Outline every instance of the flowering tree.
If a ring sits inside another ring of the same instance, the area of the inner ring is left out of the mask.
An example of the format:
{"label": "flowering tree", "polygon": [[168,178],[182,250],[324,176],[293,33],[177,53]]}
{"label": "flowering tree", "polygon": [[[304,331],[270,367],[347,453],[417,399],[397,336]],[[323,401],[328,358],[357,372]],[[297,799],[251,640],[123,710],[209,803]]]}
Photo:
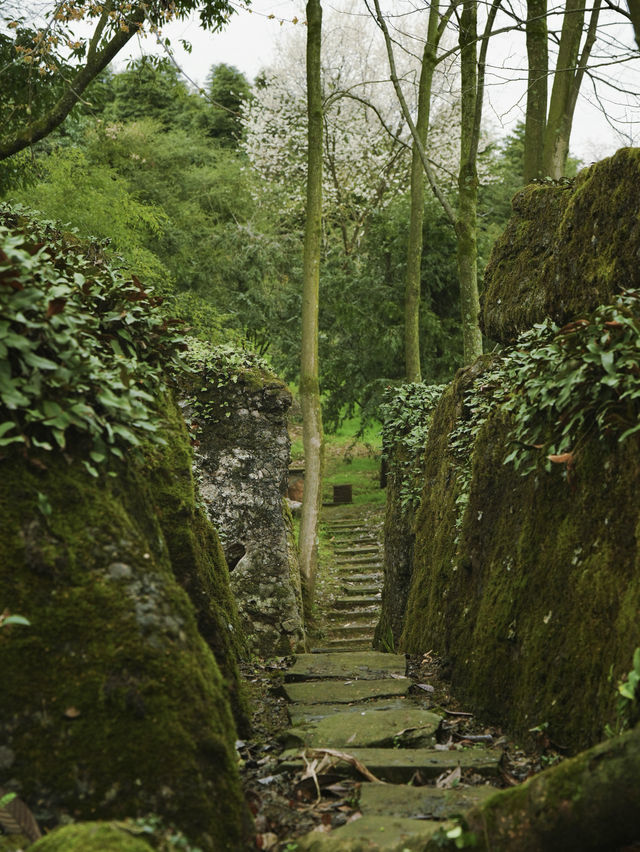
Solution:
{"label": "flowering tree", "polygon": [[[348,11],[326,14],[322,61],[323,126],[323,212],[326,235],[339,234],[344,252],[349,255],[356,251],[371,213],[386,205],[407,188],[410,164],[410,138],[390,82],[379,71],[385,64],[383,44],[371,21]],[[278,59],[264,74],[245,110],[245,149],[254,168],[267,182],[262,191],[271,193],[276,186],[281,209],[294,213],[303,209],[306,169],[306,113],[304,79],[304,34],[295,31],[281,41]],[[430,144],[439,164],[452,168],[457,158],[456,142],[446,128],[457,102],[448,98],[436,107]],[[409,101],[416,105],[419,59],[405,51],[402,72],[406,80]]]}

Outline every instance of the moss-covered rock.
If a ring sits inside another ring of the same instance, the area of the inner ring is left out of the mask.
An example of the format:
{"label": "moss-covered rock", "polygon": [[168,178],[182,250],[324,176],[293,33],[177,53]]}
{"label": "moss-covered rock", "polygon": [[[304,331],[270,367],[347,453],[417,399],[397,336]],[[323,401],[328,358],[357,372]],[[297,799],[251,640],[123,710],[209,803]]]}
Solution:
{"label": "moss-covered rock", "polygon": [[[475,836],[475,842],[468,844],[480,852],[599,852],[635,848],[640,836],[638,824],[638,802],[640,798],[640,727],[624,735],[600,744],[535,776],[520,786],[497,793],[466,814],[463,821],[465,831]],[[423,852],[460,848],[454,839],[448,840],[441,835],[422,847]]]}
{"label": "moss-covered rock", "polygon": [[152,852],[153,848],[142,839],[115,825],[99,823],[82,823],[84,824],[70,825],[57,829],[31,846],[32,852]]}
{"label": "moss-covered rock", "polygon": [[189,596],[196,611],[199,631],[211,649],[222,672],[239,732],[246,736],[249,726],[249,716],[246,699],[241,687],[237,661],[247,651],[246,642],[229,582],[229,574],[217,531],[208,519],[206,511],[195,491],[192,469],[193,457],[183,417],[173,398],[169,396],[166,401],[165,435],[167,443],[164,449],[148,448],[144,470],[153,496],[153,507],[167,545],[174,575]]}
{"label": "moss-covered rock", "polygon": [[196,470],[199,486],[209,517],[219,531],[224,552],[231,572],[230,581],[244,630],[253,651],[262,655],[287,654],[304,648],[300,575],[291,516],[285,501],[290,453],[290,442],[287,429],[287,413],[292,401],[290,392],[281,380],[249,353],[207,350],[200,344],[193,349],[194,375],[185,380],[188,408],[197,437]]}
{"label": "moss-covered rock", "polygon": [[[237,691],[233,635],[234,617],[225,588],[225,567],[216,548],[205,554],[207,540],[216,542],[195,509],[189,471],[177,459],[187,460],[186,438],[174,420],[167,434],[172,443],[166,453],[156,447],[144,464],[132,458],[113,471],[117,476],[93,478],[73,459],[55,451],[29,462],[19,456],[0,460],[0,584],[3,606],[30,619],[31,627],[5,627],[0,638],[0,668],[6,688],[0,689],[0,742],[5,748],[4,786],[21,794],[46,826],[65,814],[80,818],[136,816],[154,811],[174,823],[206,850],[241,849],[248,821],[240,789],[234,748],[235,728],[228,699],[228,683]],[[166,539],[176,531],[179,517],[186,527],[195,520],[192,543],[173,568],[174,543]],[[227,683],[198,628],[198,619],[211,636],[227,676]],[[196,598],[199,619],[181,584]],[[214,602],[209,596],[220,592],[223,599]]]}
{"label": "moss-covered rock", "polygon": [[[473,414],[465,393],[472,375],[483,369],[482,362],[459,375],[436,409],[425,455],[425,486],[418,516],[413,575],[402,645],[408,652],[434,649],[447,660],[456,692],[480,713],[522,734],[545,722],[553,741],[574,748],[591,745],[602,736],[604,726],[615,718],[615,681],[628,671],[635,647],[640,645],[640,558],[637,541],[640,524],[640,443],[635,435],[622,444],[590,434],[576,452],[569,478],[561,465],[523,477],[504,461],[513,426],[504,410],[495,411],[476,429],[467,427]],[[470,467],[466,468],[459,461],[466,456]]]}
{"label": "moss-covered rock", "polygon": [[597,305],[609,303],[622,289],[640,286],[640,196],[637,189],[640,179],[640,149],[628,148],[580,172],[573,184],[557,185],[531,184],[514,197],[512,217],[502,237],[496,242],[485,272],[482,319],[483,332],[495,341],[512,343],[520,333],[549,316],[561,325],[594,309]]}

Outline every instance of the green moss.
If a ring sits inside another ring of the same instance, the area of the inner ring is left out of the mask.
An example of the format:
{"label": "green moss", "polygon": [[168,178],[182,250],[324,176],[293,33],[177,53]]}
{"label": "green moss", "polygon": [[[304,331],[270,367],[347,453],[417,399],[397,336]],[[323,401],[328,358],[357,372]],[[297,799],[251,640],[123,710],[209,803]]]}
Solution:
{"label": "green moss", "polygon": [[519,334],[549,316],[561,325],[594,309],[597,305],[609,303],[622,289],[640,287],[640,266],[637,261],[640,244],[640,223],[637,206],[637,187],[640,176],[640,149],[627,148],[579,173],[573,185],[529,185],[513,199],[513,216],[503,235],[496,243],[486,269],[483,303],[483,330],[491,338],[506,343],[514,341]]}
{"label": "green moss", "polygon": [[[225,684],[214,657],[198,631],[193,605],[175,578],[163,529],[156,516],[156,483],[175,462],[155,457],[155,464],[142,467],[132,460],[111,479],[95,480],[60,454],[49,454],[42,466],[27,465],[20,457],[0,461],[0,586],[3,591],[2,606],[30,618],[31,628],[5,628],[0,639],[0,670],[11,689],[0,691],[0,737],[17,757],[10,771],[24,800],[39,807],[47,822],[67,812],[76,818],[135,816],[153,811],[172,821],[206,850],[240,849],[247,823],[233,745],[236,736]],[[38,494],[45,494],[52,511],[46,517],[38,509]],[[173,504],[188,506],[186,491]]]}
{"label": "green moss", "polygon": [[43,838],[29,848],[35,852],[152,852],[152,847],[143,840],[114,825],[98,823],[85,823],[60,828]]}
{"label": "green moss", "polygon": [[596,742],[615,712],[615,688],[608,678],[612,667],[614,681],[628,669],[635,646],[640,645],[640,576],[636,537],[639,526],[638,506],[629,498],[640,486],[640,443],[633,438],[620,445],[592,438],[583,444],[568,482],[559,465],[550,473],[540,471],[524,478],[503,462],[513,425],[501,410],[488,417],[470,451],[473,461],[469,498],[461,518],[459,540],[455,543],[456,505],[460,484],[447,453],[447,438],[460,412],[460,380],[449,391],[435,416],[427,448],[425,477],[428,483],[417,523],[414,574],[402,643],[407,651],[437,650],[450,664],[454,689],[479,712],[523,734],[537,724],[548,722],[552,740],[575,749]]}
{"label": "green moss", "polygon": [[581,852],[585,850],[619,849],[635,843],[638,837],[637,804],[640,793],[640,728],[621,737],[599,745],[538,775],[519,787],[498,793],[466,815],[465,822],[479,839],[478,849],[499,852],[516,849],[520,852]]}
{"label": "green moss", "polygon": [[199,631],[213,651],[224,678],[238,728],[244,736],[249,732],[249,714],[246,699],[242,691],[237,664],[238,658],[246,652],[246,643],[242,631],[235,602],[229,584],[229,573],[216,530],[208,519],[205,510],[196,503],[192,470],[192,456],[185,424],[173,398],[167,398],[165,408],[167,419],[165,431],[168,446],[161,451],[149,447],[145,469],[153,495],[154,509],[167,544],[175,577],[188,594],[196,610]]}

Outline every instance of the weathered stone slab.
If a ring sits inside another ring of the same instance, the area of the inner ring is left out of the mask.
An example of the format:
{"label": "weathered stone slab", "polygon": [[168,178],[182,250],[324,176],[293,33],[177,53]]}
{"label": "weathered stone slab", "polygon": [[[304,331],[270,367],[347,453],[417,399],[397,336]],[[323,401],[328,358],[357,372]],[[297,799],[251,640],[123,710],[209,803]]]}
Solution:
{"label": "weathered stone slab", "polygon": [[284,732],[283,739],[286,747],[296,747],[305,746],[315,748],[325,747],[334,748],[379,747],[383,748],[404,747],[426,747],[435,745],[435,734],[441,723],[441,717],[435,714],[410,705],[401,709],[381,711],[363,709],[359,713],[347,712],[333,714],[322,719],[292,728]]}
{"label": "weathered stone slab", "polygon": [[[497,775],[501,754],[477,748],[465,750],[401,749],[367,748],[349,748],[344,750],[362,763],[379,779],[394,784],[401,784],[409,782],[418,769],[424,779],[436,778],[442,773],[459,767],[463,770],[470,769],[486,777]],[[304,764],[297,750],[284,751],[281,757],[285,769],[298,769]],[[349,776],[359,776],[358,772],[348,763],[341,761],[336,764],[334,771]]]}
{"label": "weathered stone slab", "polygon": [[298,852],[413,852],[422,849],[425,842],[439,829],[443,827],[443,822],[435,822],[388,817],[363,817],[326,834],[314,832],[296,840]]}
{"label": "weathered stone slab", "polygon": [[399,655],[371,651],[345,654],[337,656],[333,654],[301,654],[297,656],[294,665],[287,671],[286,680],[307,680],[323,678],[343,679],[352,678],[375,680],[392,675],[404,676],[406,669],[405,656]]}
{"label": "weathered stone slab", "polygon": [[288,705],[288,710],[291,723],[293,727],[303,726],[310,722],[318,721],[328,716],[338,713],[361,713],[365,710],[372,711],[400,710],[408,706],[416,707],[403,697],[373,700],[365,703],[347,704]]}
{"label": "weathered stone slab", "polygon": [[362,812],[367,816],[388,816],[418,819],[448,819],[462,813],[498,792],[493,786],[470,786],[445,790],[430,786],[413,787],[406,785],[389,786],[370,783],[365,783],[361,786],[359,805]]}
{"label": "weathered stone slab", "polygon": [[389,679],[382,680],[354,680],[342,682],[331,681],[296,683],[285,684],[284,688],[289,701],[306,704],[348,703],[379,697],[406,695],[412,682],[407,678]]}
{"label": "weathered stone slab", "polygon": [[356,606],[366,606],[379,605],[381,600],[380,596],[371,596],[363,597],[351,596],[348,598],[337,598],[333,603],[333,607],[336,609],[350,609]]}
{"label": "weathered stone slab", "polygon": [[377,621],[372,621],[365,623],[350,623],[346,622],[341,624],[334,624],[331,629],[330,634],[332,638],[373,637]]}

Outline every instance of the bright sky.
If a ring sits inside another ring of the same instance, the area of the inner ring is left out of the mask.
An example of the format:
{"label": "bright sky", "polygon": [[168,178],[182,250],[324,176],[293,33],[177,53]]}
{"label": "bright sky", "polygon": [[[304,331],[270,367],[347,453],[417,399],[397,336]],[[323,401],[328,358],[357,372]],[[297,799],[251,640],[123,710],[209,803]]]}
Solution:
{"label": "bright sky", "polygon": [[[251,79],[272,60],[277,41],[283,31],[304,25],[304,4],[299,0],[254,0],[251,13],[241,8],[221,33],[211,34],[200,29],[196,19],[167,27],[163,34],[170,38],[176,59],[191,80],[199,84],[203,83],[211,65],[222,62],[236,66]],[[595,103],[596,99],[589,81],[585,79],[576,111],[570,150],[587,164],[612,153],[623,145],[640,144],[640,102],[629,105],[627,97],[611,88],[607,92],[615,97],[615,103],[608,102],[606,110],[623,121],[613,130]],[[507,132],[524,114],[523,60],[514,50],[512,41],[505,37],[498,47],[500,66],[488,80],[488,98],[485,115],[497,132]],[[602,62],[602,73],[612,77],[613,82],[631,87],[640,93],[640,57],[624,66]],[[615,28],[615,38],[633,44],[630,25]],[[134,44],[131,55],[158,49],[148,38],[144,45]],[[193,47],[191,55],[184,51],[178,42],[183,38],[191,42]],[[294,18],[300,19],[296,25],[291,22]]]}

